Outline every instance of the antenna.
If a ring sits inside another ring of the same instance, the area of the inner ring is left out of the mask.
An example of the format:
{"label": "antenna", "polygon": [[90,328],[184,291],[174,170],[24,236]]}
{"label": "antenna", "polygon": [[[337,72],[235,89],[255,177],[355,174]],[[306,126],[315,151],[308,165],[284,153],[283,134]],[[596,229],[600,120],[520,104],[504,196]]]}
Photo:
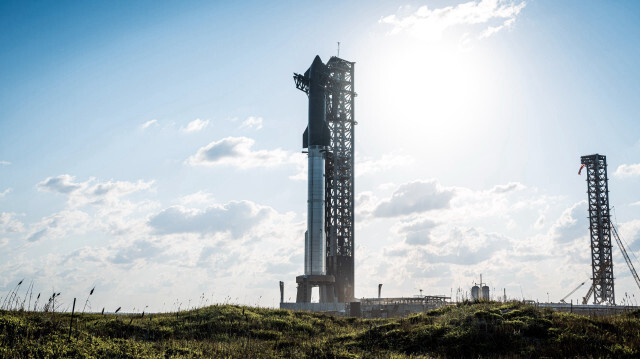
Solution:
{"label": "antenna", "polygon": [[340,55],[340,43],[338,40],[337,45],[337,57],[341,56]]}

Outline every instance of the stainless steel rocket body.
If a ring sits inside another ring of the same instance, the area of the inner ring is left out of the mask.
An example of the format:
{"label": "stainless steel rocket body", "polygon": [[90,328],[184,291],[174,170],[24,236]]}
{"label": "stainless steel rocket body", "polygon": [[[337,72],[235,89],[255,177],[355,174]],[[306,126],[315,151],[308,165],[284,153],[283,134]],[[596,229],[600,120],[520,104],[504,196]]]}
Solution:
{"label": "stainless steel rocket body", "polygon": [[305,235],[305,275],[326,275],[326,245],[325,222],[325,151],[329,143],[329,131],[326,121],[326,96],[325,79],[327,75],[327,67],[317,56],[305,76],[308,76],[309,84],[309,102],[308,125],[303,137],[303,147],[308,147],[308,194],[307,231]]}
{"label": "stainless steel rocket body", "polygon": [[308,196],[307,227],[305,253],[305,275],[326,275],[326,236],[324,228],[325,226],[325,163],[324,152],[321,146],[310,146],[308,150]]}

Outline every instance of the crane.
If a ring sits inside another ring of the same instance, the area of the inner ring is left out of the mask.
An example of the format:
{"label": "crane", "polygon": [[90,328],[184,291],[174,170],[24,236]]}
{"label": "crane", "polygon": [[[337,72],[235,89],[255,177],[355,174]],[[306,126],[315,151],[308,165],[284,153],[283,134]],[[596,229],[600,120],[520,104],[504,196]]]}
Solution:
{"label": "crane", "polygon": [[[640,278],[637,273],[635,269],[619,235],[615,226],[610,221],[610,227],[612,230],[613,235],[627,264],[634,279],[640,289]],[[584,298],[582,304],[587,304],[588,299],[590,298],[593,293],[595,289],[594,285],[592,285]],[[601,273],[598,273],[596,277],[600,277]],[[601,268],[605,269],[606,265]]]}
{"label": "crane", "polygon": [[586,283],[586,282],[587,281],[581,283],[581,284],[571,291],[571,292],[561,299],[560,300],[561,303],[566,303],[566,301],[565,300],[574,293]]}
{"label": "crane", "polygon": [[635,269],[619,236],[616,227],[611,222],[611,227],[613,230],[614,237],[619,246],[625,260],[639,288],[640,288],[640,279]]}
{"label": "crane", "polygon": [[[586,305],[590,297],[592,296],[595,289],[596,282],[594,281],[590,287],[586,295],[583,299],[582,304]],[[602,275],[603,271],[607,268],[608,264],[608,262],[604,262],[606,263],[602,266],[594,279],[597,278],[599,279]]]}

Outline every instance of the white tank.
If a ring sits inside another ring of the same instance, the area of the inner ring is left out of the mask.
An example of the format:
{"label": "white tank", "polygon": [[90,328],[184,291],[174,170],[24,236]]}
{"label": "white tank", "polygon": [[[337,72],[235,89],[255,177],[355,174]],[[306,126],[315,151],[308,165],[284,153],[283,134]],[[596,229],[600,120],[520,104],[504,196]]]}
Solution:
{"label": "white tank", "polygon": [[489,300],[490,296],[490,291],[488,286],[483,286],[482,289],[482,299],[487,300]]}
{"label": "white tank", "polygon": [[474,300],[478,300],[479,299],[479,295],[480,287],[476,285],[474,285],[471,290],[472,299]]}

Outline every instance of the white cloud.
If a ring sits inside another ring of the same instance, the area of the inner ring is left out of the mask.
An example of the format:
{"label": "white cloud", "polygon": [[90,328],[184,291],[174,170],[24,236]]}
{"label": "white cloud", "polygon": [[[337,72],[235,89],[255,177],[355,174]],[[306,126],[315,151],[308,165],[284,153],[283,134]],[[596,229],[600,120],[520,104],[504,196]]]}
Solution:
{"label": "white cloud", "polygon": [[261,117],[249,116],[246,120],[242,122],[240,128],[253,128],[257,130],[261,129],[263,125],[263,118]]}
{"label": "white cloud", "polygon": [[[139,213],[145,213],[157,206],[149,200],[142,200],[135,202],[128,200],[126,196],[142,191],[153,191],[153,181],[147,181],[139,180],[135,182],[110,180],[106,182],[91,178],[83,182],[78,181],[71,175],[65,174],[54,177],[50,177],[37,184],[38,190],[61,194],[67,197],[67,208],[42,218],[39,222],[31,224],[25,239],[30,242],[36,242],[42,239],[65,238],[74,235],[83,235],[93,231],[101,232],[108,235],[118,236],[126,234],[140,233],[145,225],[145,220]],[[138,214],[138,218],[131,217]]]}
{"label": "white cloud", "polygon": [[5,191],[1,192],[0,193],[0,198],[2,198],[6,196],[6,195],[12,191],[12,188],[7,188]]}
{"label": "white cloud", "polygon": [[523,184],[516,182],[511,182],[505,185],[497,185],[493,187],[490,191],[490,192],[498,194],[503,193],[507,193],[513,191],[521,190],[526,188]]}
{"label": "white cloud", "polygon": [[396,154],[386,154],[378,159],[367,158],[357,161],[355,165],[355,176],[358,177],[372,174],[389,170],[395,167],[403,166],[411,164],[415,160],[411,156]]}
{"label": "white cloud", "polygon": [[136,240],[122,247],[114,248],[116,253],[111,253],[107,258],[108,261],[115,264],[129,264],[140,259],[150,259],[161,255],[165,249],[158,244],[148,240]]}
{"label": "white cloud", "polygon": [[0,212],[0,233],[13,233],[20,232],[24,231],[24,224],[16,218],[16,214],[14,213]]}
{"label": "white cloud", "polygon": [[0,166],[7,166],[11,165],[11,162],[2,160],[1,162],[0,160]]}
{"label": "white cloud", "polygon": [[83,211],[75,209],[67,209],[43,218],[40,222],[33,225],[31,230],[25,239],[29,242],[35,242],[47,238],[56,238],[58,239],[67,237],[73,234],[82,234],[86,233],[93,228],[92,224],[92,219],[90,215]]}
{"label": "white cloud", "polygon": [[203,121],[198,118],[188,123],[186,127],[181,127],[181,131],[188,133],[193,132],[197,132],[207,127],[210,121],[208,120]]}
{"label": "white cloud", "polygon": [[[446,31],[455,27],[465,26],[466,31],[463,36],[468,36],[469,32],[475,31],[477,39],[488,38],[503,29],[511,26],[520,12],[527,4],[523,1],[499,0],[482,0],[480,1],[471,1],[452,6],[430,9],[425,5],[412,12],[408,12],[409,8],[405,7],[400,8],[399,13],[387,16],[379,20],[380,23],[388,24],[392,26],[390,33],[408,32],[427,41],[437,41],[441,39]],[[482,31],[473,25],[483,24]]]}
{"label": "white cloud", "polygon": [[223,165],[236,167],[244,169],[259,167],[272,167],[292,163],[292,156],[286,152],[280,149],[270,150],[251,150],[255,140],[245,137],[227,137],[217,141],[212,142],[205,146],[200,148],[195,155],[189,157],[187,163],[193,166],[216,166]]}
{"label": "white cloud", "polygon": [[438,184],[435,180],[425,182],[423,181],[417,181],[401,185],[393,194],[392,197],[379,203],[373,211],[373,215],[377,217],[391,217],[407,215],[438,209],[447,208],[454,194],[453,190],[444,188]]}
{"label": "white cloud", "polygon": [[552,239],[560,243],[568,243],[578,238],[583,237],[588,235],[589,221],[587,217],[588,213],[587,204],[587,200],[576,203],[572,206],[564,210],[559,218],[552,226],[550,230],[550,235]]}
{"label": "white cloud", "polygon": [[176,206],[170,207],[151,217],[148,223],[153,229],[155,233],[160,234],[190,233],[211,234],[223,232],[230,232],[235,238],[240,237],[246,233],[261,222],[267,219],[274,212],[271,208],[258,206],[254,203],[247,201],[233,201],[223,205],[212,206],[203,210],[191,209],[180,206]]}
{"label": "white cloud", "polygon": [[615,176],[623,178],[626,177],[640,176],[640,164],[621,164],[617,169],[614,174]]}
{"label": "white cloud", "polygon": [[209,204],[213,203],[215,199],[211,193],[203,191],[200,191],[178,198],[178,202],[183,205],[196,205]]}
{"label": "white cloud", "polygon": [[43,181],[37,184],[38,190],[55,192],[68,194],[81,188],[83,186],[78,183],[74,183],[75,177],[71,176],[67,174],[63,174],[55,177],[49,177]]}
{"label": "white cloud", "polygon": [[143,130],[144,130],[152,126],[156,126],[158,125],[158,121],[156,119],[152,119],[152,120],[147,121],[139,127]]}
{"label": "white cloud", "polygon": [[430,234],[433,229],[438,226],[438,223],[430,219],[426,218],[420,219],[405,223],[402,223],[398,230],[399,233],[405,235],[405,243],[409,245],[422,245],[427,244],[431,242]]}
{"label": "white cloud", "polygon": [[308,173],[308,157],[300,153],[298,154],[293,154],[290,159],[293,164],[295,164],[296,170],[296,174],[289,176],[289,179],[296,181],[307,181]]}
{"label": "white cloud", "polygon": [[[20,215],[13,213],[0,214],[0,242],[1,250],[0,272],[8,274],[0,279],[0,289],[17,276],[33,279],[36,285],[47,291],[52,287],[62,292],[64,301],[88,290],[78,283],[97,283],[97,290],[92,300],[94,308],[126,306],[150,305],[156,311],[172,309],[162,305],[166,298],[195,299],[202,295],[204,283],[225,289],[222,293],[215,290],[206,293],[212,302],[221,302],[231,295],[235,301],[248,304],[260,295],[267,297],[277,280],[294,281],[295,275],[302,272],[302,250],[305,226],[295,213],[280,213],[270,207],[247,201],[231,201],[220,204],[215,203],[211,193],[200,191],[170,201],[179,205],[165,207],[144,198],[154,189],[152,181],[130,181],[82,179],[66,174],[45,179],[36,185],[39,190],[54,193],[67,199],[65,208],[46,215],[32,223],[22,223]],[[28,245],[29,251],[15,250]],[[117,293],[116,299],[105,294]],[[249,290],[256,295],[245,297]],[[273,305],[270,298],[266,305]],[[175,295],[177,287],[181,294]]]}
{"label": "white cloud", "polygon": [[110,180],[102,182],[92,178],[84,182],[75,182],[75,177],[68,174],[64,174],[54,177],[50,177],[37,184],[37,189],[43,191],[55,192],[69,196],[69,203],[75,206],[80,206],[88,204],[99,205],[116,201],[121,197],[142,190],[150,190],[155,181],[147,181],[139,180],[135,182]]}

